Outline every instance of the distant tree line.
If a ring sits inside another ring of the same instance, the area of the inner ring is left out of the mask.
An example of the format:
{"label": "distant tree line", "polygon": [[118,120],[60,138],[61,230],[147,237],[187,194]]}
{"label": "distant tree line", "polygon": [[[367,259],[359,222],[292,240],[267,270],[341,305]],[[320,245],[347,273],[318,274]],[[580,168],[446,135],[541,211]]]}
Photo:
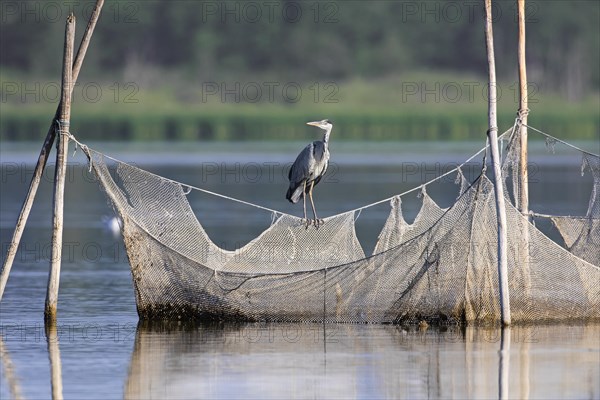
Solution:
{"label": "distant tree line", "polygon": [[[416,70],[441,70],[484,75],[487,68],[483,35],[483,1],[266,1],[121,1],[107,0],[84,69],[87,75],[106,77],[131,69],[149,67],[176,72],[186,79],[196,82],[205,80],[263,78],[309,80],[342,80],[357,77],[369,79]],[[527,0],[528,63],[531,81],[567,95],[570,100],[578,100],[591,93],[597,93],[600,86],[600,68],[599,1],[557,1]],[[64,19],[70,7],[78,18],[78,34],[84,29],[92,1],[15,1],[3,0],[1,4],[0,45],[0,67],[17,71],[25,76],[35,73],[58,76]],[[516,1],[495,1],[496,21],[495,28],[497,66],[500,78],[513,79],[516,75]]]}

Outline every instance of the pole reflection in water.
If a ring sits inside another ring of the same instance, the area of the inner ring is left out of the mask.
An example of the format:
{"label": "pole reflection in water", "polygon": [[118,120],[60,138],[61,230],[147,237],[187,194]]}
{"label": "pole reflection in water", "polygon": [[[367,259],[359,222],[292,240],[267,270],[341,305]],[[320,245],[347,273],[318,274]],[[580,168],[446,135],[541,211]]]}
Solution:
{"label": "pole reflection in water", "polygon": [[509,387],[509,376],[510,356],[511,334],[511,327],[501,327],[501,333],[500,348],[498,356],[499,360],[499,380],[498,378],[499,386],[498,399],[503,400],[508,399]]}
{"label": "pole reflection in water", "polygon": [[[529,383],[530,367],[529,369],[530,361],[529,363],[530,340],[522,340],[521,342],[519,354],[520,363],[519,367],[520,371],[520,381],[521,383],[520,387],[519,398],[523,400],[529,400],[530,396],[529,395],[530,388]],[[526,333],[525,337],[530,339],[531,335],[529,332],[533,329],[530,327],[526,327],[522,329]]]}
{"label": "pole reflection in water", "polygon": [[[223,398],[257,396],[264,398],[350,397],[405,398],[507,398],[528,397],[532,378],[536,397],[555,397],[557,384],[565,390],[561,393],[566,397],[579,397],[579,389],[572,378],[579,367],[572,362],[578,358],[580,373],[593,377],[600,369],[593,361],[598,358],[597,328],[575,327],[521,327],[506,329],[471,327],[431,328],[424,330],[385,325],[325,325],[317,324],[251,324],[176,326],[171,324],[139,323],[123,397],[130,399],[198,397]],[[557,352],[558,360],[540,362],[537,375],[530,377],[529,366],[530,344],[538,345],[538,354],[544,354],[554,347],[555,336],[569,335],[574,347],[584,351],[573,358]],[[589,388],[584,394],[598,394],[599,382],[587,379]],[[510,371],[511,358],[519,358],[516,371]],[[522,343],[517,352],[511,351],[511,344]],[[566,377],[562,368],[570,368],[571,377]]]}
{"label": "pole reflection in water", "polygon": [[45,331],[47,343],[50,366],[51,379],[52,397],[53,400],[63,400],[62,368],[59,345],[59,336],[57,330],[56,322],[49,322],[45,324]]}
{"label": "pole reflection in water", "polygon": [[[44,397],[97,398],[104,394],[131,399],[165,398],[355,398],[360,397],[406,399],[437,398],[600,398],[600,325],[565,326],[531,326],[506,329],[475,327],[431,327],[424,329],[391,325],[301,324],[189,324],[140,322],[119,358],[104,352],[102,345],[90,352],[90,343],[71,340],[62,340],[62,359],[59,347],[61,328],[54,325],[46,326],[46,349],[50,364],[50,387],[46,395],[39,391],[40,380],[48,381],[47,374],[29,370],[28,360],[43,354],[31,352],[38,346],[13,335],[0,336],[0,353],[3,368],[0,383],[2,398]],[[110,368],[116,363],[129,366],[119,372]],[[107,369],[89,367],[104,363]],[[61,369],[64,364],[68,373],[63,375]],[[28,383],[23,387],[19,386],[19,381]]]}
{"label": "pole reflection in water", "polygon": [[130,398],[228,397],[259,396],[264,398],[349,397],[407,398],[437,398],[510,397],[509,376],[511,330],[456,327],[424,330],[383,325],[341,325],[301,324],[249,324],[185,326],[161,323],[139,323],[123,397]]}
{"label": "pole reflection in water", "polygon": [[14,367],[1,335],[0,336],[0,358],[2,361],[2,375],[8,384],[10,394],[12,398],[18,400],[23,399],[22,392],[20,386],[19,381],[15,374]]}

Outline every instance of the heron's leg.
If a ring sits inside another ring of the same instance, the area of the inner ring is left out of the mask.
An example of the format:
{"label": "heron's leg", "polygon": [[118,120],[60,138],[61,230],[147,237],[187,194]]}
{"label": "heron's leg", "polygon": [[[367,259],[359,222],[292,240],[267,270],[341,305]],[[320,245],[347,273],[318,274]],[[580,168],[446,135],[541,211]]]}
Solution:
{"label": "heron's leg", "polygon": [[310,221],[307,217],[306,202],[306,179],[303,184],[303,190],[302,194],[303,200],[304,213],[304,217],[303,224],[305,221],[306,225],[306,229],[308,229],[309,224],[310,226]]}
{"label": "heron's leg", "polygon": [[324,222],[318,218],[314,204],[312,193],[314,185],[314,181],[312,181],[309,190],[309,195],[313,213],[315,219],[314,220],[314,224],[316,228],[320,227],[318,226]]}

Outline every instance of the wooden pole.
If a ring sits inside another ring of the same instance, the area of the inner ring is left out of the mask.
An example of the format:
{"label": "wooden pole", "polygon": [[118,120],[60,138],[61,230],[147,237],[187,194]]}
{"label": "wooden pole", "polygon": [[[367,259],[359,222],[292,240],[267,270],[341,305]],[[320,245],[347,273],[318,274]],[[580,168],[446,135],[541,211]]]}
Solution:
{"label": "wooden pole", "polygon": [[[531,223],[531,217],[529,213],[528,169],[528,134],[527,130],[528,116],[528,94],[526,64],[526,42],[525,19],[525,0],[517,0],[518,26],[519,35],[518,42],[519,93],[520,99],[518,114],[521,121],[519,128],[519,137],[520,145],[518,185],[519,190],[514,193],[519,196],[515,200],[518,209]],[[528,224],[524,224],[521,234],[520,248],[517,254],[519,255],[519,268],[524,278],[524,295],[530,294],[531,287],[530,266],[530,234]]]}
{"label": "wooden pole", "polygon": [[528,112],[528,92],[527,83],[526,60],[525,20],[525,0],[517,0],[519,33],[518,44],[519,82],[520,93],[519,115],[522,122],[520,126],[520,153],[519,194],[518,205],[521,213],[528,216],[529,211],[528,206],[529,201],[528,186],[528,134],[527,130]]}
{"label": "wooden pole", "polygon": [[72,74],[75,27],[75,18],[72,13],[66,20],[64,55],[62,78],[62,86],[59,121],[58,121],[60,133],[58,140],[55,175],[54,179],[53,214],[53,226],[51,262],[45,306],[45,321],[54,321],[56,317],[62,250],[62,245],[64,198],[64,194],[67,154],[69,137],[63,133],[68,132],[70,126]]}
{"label": "wooden pole", "polygon": [[72,81],[74,85],[77,80],[78,76],[90,43],[92,35],[101,12],[105,0],[97,0],[87,25],[73,65],[73,76]]}
{"label": "wooden pole", "polygon": [[[58,106],[39,155],[32,179],[18,219],[16,225],[7,255],[0,274],[0,302],[2,299],[4,291],[18,248],[20,241],[38,189],[45,166],[55,139],[56,125],[56,121],[60,116],[60,104]],[[73,87],[77,80],[84,58],[97,22],[100,15],[104,0],[98,0],[93,11],[89,21],[77,54],[72,70],[72,77]]]}
{"label": "wooden pole", "polygon": [[498,266],[499,288],[501,312],[501,321],[503,326],[508,326],[511,322],[509,293],[508,289],[507,262],[507,228],[505,204],[503,183],[502,179],[497,134],[497,101],[496,80],[494,46],[493,39],[492,16],[491,0],[485,0],[485,6],[486,14],[485,23],[486,45],[489,69],[488,116],[488,136],[490,145],[494,176],[494,181],[496,206],[498,225]]}

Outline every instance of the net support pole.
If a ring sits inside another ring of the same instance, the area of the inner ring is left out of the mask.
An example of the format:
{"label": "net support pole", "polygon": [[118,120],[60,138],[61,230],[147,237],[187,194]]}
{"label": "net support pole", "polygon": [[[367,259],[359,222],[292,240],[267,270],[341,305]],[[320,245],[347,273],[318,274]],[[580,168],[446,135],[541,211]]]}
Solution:
{"label": "net support pole", "polygon": [[519,116],[522,123],[520,126],[520,165],[519,172],[520,188],[519,192],[520,196],[518,202],[520,212],[527,216],[529,212],[528,206],[529,202],[528,183],[528,134],[527,130],[528,116],[528,87],[526,67],[526,43],[525,20],[525,0],[517,0],[518,18],[518,27],[519,31],[518,42],[519,87],[519,94],[520,98],[519,111]]}
{"label": "net support pole", "polygon": [[62,256],[64,199],[65,176],[67,164],[68,136],[62,133],[68,132],[70,122],[73,55],[75,28],[75,16],[71,13],[67,18],[65,32],[65,39],[62,78],[62,84],[60,110],[58,125],[60,132],[57,142],[57,150],[54,183],[51,262],[47,290],[44,315],[46,321],[54,321],[56,317],[60,272]]}
{"label": "net support pole", "polygon": [[493,168],[495,193],[496,206],[498,226],[498,246],[497,250],[498,256],[498,268],[499,288],[501,312],[501,322],[503,326],[508,326],[511,322],[509,293],[508,289],[507,254],[507,227],[505,203],[497,136],[497,101],[496,78],[492,20],[493,22],[492,13],[491,0],[485,0],[485,24],[486,46],[489,70],[488,95],[488,136],[490,145]]}
{"label": "net support pole", "polygon": [[[528,160],[527,139],[527,115],[529,112],[527,95],[527,66],[525,58],[525,0],[517,0],[517,17],[519,25],[519,40],[518,47],[519,69],[519,118],[521,121],[519,128],[519,141],[521,152],[519,156],[519,197],[517,201],[517,206],[522,215],[531,221],[531,217],[529,214],[529,177],[527,167]],[[519,261],[521,264],[521,270],[524,270],[527,281],[526,289],[528,292],[530,287],[529,270],[530,261],[529,248],[529,228],[528,224],[524,224],[522,235]]]}
{"label": "net support pole", "polygon": [[[37,190],[53,144],[55,139],[56,127],[56,121],[60,116],[60,103],[54,116],[38,158],[31,182],[15,226],[15,230],[0,274],[0,302],[2,299],[4,291],[20,242],[25,226],[33,204]],[[95,27],[101,12],[105,0],[97,0],[89,21],[72,68],[72,77],[73,87],[76,82]]]}
{"label": "net support pole", "polygon": [[[516,199],[518,208],[522,215],[531,221],[531,217],[529,213],[528,169],[528,133],[527,129],[528,117],[528,87],[526,65],[526,42],[525,19],[525,0],[517,0],[518,30],[518,58],[519,80],[519,118],[521,122],[519,129],[520,152],[519,157],[519,198]],[[526,292],[529,293],[531,283],[529,267],[530,265],[530,234],[528,224],[524,224],[520,246],[519,257],[520,268],[524,273],[527,283],[525,287]]]}

